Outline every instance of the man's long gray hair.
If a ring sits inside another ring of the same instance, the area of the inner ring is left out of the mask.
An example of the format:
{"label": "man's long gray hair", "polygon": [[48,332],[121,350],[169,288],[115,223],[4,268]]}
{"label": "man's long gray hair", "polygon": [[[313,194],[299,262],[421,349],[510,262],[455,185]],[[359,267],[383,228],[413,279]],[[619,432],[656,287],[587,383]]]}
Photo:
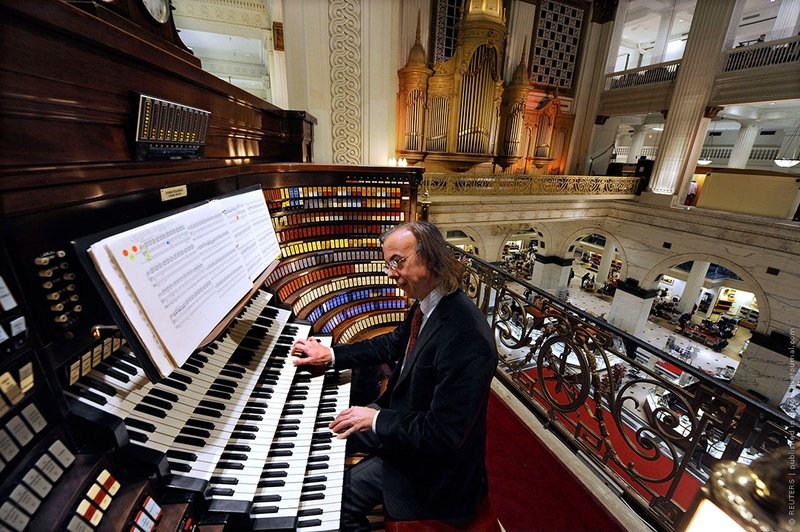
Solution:
{"label": "man's long gray hair", "polygon": [[416,237],[416,253],[424,261],[428,268],[439,281],[439,285],[443,288],[446,294],[454,292],[461,286],[462,280],[463,266],[456,258],[452,250],[447,244],[441,233],[434,224],[426,221],[412,221],[397,226],[383,233],[380,238],[381,242],[385,241],[388,236],[399,230],[404,229],[409,231]]}

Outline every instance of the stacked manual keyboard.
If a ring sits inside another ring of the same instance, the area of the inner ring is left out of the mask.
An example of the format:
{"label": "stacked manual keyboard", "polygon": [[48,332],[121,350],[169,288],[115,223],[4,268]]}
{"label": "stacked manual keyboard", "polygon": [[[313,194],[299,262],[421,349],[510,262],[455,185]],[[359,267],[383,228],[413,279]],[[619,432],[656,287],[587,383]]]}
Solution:
{"label": "stacked manual keyboard", "polygon": [[229,514],[248,520],[253,529],[291,529],[301,527],[332,531],[339,527],[344,440],[337,440],[326,427],[338,410],[348,407],[349,380],[333,370],[310,370],[292,365],[290,350],[295,340],[308,338],[310,325],[290,322],[291,311],[269,305],[272,295],[260,290],[218,340],[191,355],[185,364],[157,383],[149,382],[133,354],[122,350],[65,391],[74,412],[88,418],[122,426],[133,446],[166,458],[165,484],[173,488],[199,492],[206,498],[208,513]]}

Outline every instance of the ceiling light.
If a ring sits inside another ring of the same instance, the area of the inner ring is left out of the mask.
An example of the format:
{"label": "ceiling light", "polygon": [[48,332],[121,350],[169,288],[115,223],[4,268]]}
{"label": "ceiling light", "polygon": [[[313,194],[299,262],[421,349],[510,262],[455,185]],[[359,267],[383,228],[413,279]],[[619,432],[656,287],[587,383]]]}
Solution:
{"label": "ceiling light", "polygon": [[700,165],[705,166],[711,164],[712,160],[710,159],[698,159],[697,164]]}

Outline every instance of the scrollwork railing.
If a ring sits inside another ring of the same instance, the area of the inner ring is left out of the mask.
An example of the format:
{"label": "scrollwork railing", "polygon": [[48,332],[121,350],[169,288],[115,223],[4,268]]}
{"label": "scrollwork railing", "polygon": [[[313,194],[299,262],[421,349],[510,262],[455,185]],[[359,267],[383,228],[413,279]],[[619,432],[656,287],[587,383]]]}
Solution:
{"label": "scrollwork railing", "polygon": [[[524,400],[530,410],[592,462],[631,500],[640,512],[662,529],[673,531],[701,486],[706,482],[712,463],[720,459],[748,462],[795,440],[798,430],[797,422],[697,369],[583,311],[460,250],[453,248],[465,265],[464,289],[487,317],[495,333],[499,359],[498,376]],[[685,374],[678,380],[662,369],[662,364]]]}
{"label": "scrollwork railing", "polygon": [[509,174],[450,174],[425,172],[423,187],[432,195],[634,195],[639,192],[643,178],[637,177],[553,175],[540,176]]}

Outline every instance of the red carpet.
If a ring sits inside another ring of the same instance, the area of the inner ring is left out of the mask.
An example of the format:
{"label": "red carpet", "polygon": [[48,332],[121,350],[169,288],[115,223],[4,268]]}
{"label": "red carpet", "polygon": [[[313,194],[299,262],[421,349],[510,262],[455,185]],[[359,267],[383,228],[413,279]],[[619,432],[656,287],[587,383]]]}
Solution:
{"label": "red carpet", "polygon": [[[653,496],[649,490],[665,497],[671,486],[671,471],[675,466],[670,456],[665,454],[643,457],[637,454],[627,442],[636,442],[636,432],[628,426],[624,426],[625,436],[614,423],[606,422],[610,441],[623,464],[633,464],[640,476],[652,479],[659,479],[659,482],[649,482],[645,487],[641,480],[636,481],[623,469],[611,461],[610,466],[622,477],[646,500],[651,500]],[[555,413],[565,426],[582,425],[595,434],[600,434],[597,421],[589,414],[595,410],[595,401],[591,398],[587,398],[583,407],[566,414]],[[675,488],[672,500],[684,509],[689,507],[702,483],[691,474],[687,473],[682,475]],[[556,379],[548,379],[546,382],[551,395],[564,400],[564,391],[556,389]],[[611,413],[604,407],[604,416],[611,421]],[[530,377],[537,379],[536,370],[530,370]],[[546,406],[544,399],[537,395],[536,400]],[[553,372],[545,372],[548,377]]]}
{"label": "red carpet", "polygon": [[605,512],[548,450],[502,401],[492,394],[490,398],[488,412],[487,462],[490,487],[490,497],[493,508],[500,522],[508,532],[527,531],[617,531],[622,530]]}

